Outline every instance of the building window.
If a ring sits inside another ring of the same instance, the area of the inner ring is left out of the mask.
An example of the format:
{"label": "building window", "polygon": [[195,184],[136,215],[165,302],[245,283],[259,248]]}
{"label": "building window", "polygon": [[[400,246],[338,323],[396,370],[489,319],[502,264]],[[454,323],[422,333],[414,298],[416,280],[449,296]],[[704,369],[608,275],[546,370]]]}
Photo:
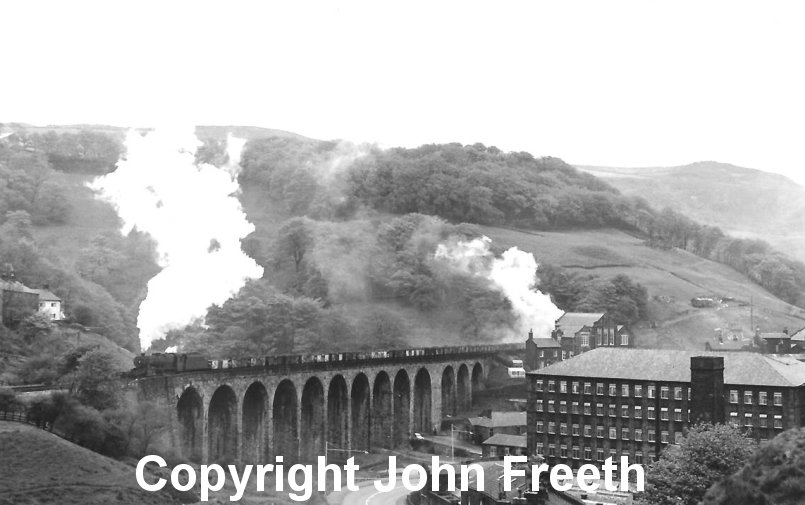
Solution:
{"label": "building window", "polygon": [[567,413],[567,406],[566,401],[560,401],[560,413]]}
{"label": "building window", "polygon": [[675,387],[674,392],[674,399],[677,400],[681,400],[683,399],[682,392],[682,388],[680,387]]}
{"label": "building window", "polygon": [[635,463],[638,464],[642,465],[644,461],[642,452],[640,451],[636,451],[635,454]]}
{"label": "building window", "polygon": [[661,399],[668,399],[669,397],[669,388],[666,386],[662,386],[660,391],[660,395]]}
{"label": "building window", "polygon": [[597,448],[596,453],[596,459],[599,461],[604,461],[604,449],[602,448]]}
{"label": "building window", "polygon": [[616,417],[617,413],[616,412],[616,405],[609,405],[609,416],[612,417]]}
{"label": "building window", "polygon": [[591,407],[591,403],[584,403],[584,414],[587,415],[591,415],[592,410]]}
{"label": "building window", "polygon": [[540,356],[541,358],[545,357],[545,352],[544,350],[540,350],[539,358]]}
{"label": "building window", "polygon": [[759,405],[763,405],[763,406],[767,405],[767,392],[763,391],[759,392],[759,402],[758,400]]}
{"label": "building window", "polygon": [[536,450],[537,454],[544,455],[544,444],[542,443],[537,443],[536,446]]}
{"label": "building window", "polygon": [[752,427],[753,425],[753,417],[751,413],[745,413],[745,417],[744,426],[748,427]]}
{"label": "building window", "polygon": [[573,383],[572,381],[572,393],[574,394],[578,394],[580,390],[579,389],[579,383],[574,381]]}
{"label": "building window", "polygon": [[539,433],[543,433],[544,431],[544,422],[542,421],[537,421],[536,426],[536,432]]}
{"label": "building window", "polygon": [[642,441],[642,429],[635,429],[634,436],[634,440],[637,441]]}
{"label": "building window", "polygon": [[612,439],[616,439],[617,437],[617,428],[613,427],[609,428],[609,438]]}
{"label": "building window", "polygon": [[615,384],[610,384],[609,387],[609,396],[616,396],[617,392],[617,385]]}
{"label": "building window", "polygon": [[567,393],[567,381],[560,381],[560,393]]}
{"label": "building window", "polygon": [[551,434],[555,434],[556,431],[555,430],[556,423],[554,422],[549,422],[548,425],[548,433]]}
{"label": "building window", "polygon": [[634,396],[638,398],[641,398],[642,396],[642,385],[638,384],[634,386]]}
{"label": "building window", "polygon": [[551,392],[555,392],[555,383],[553,380],[549,380],[548,383],[548,391]]}
{"label": "building window", "polygon": [[767,428],[768,426],[767,418],[767,414],[760,414],[759,419],[759,427],[763,428]]}
{"label": "building window", "polygon": [[575,459],[579,459],[580,457],[580,450],[578,446],[572,446],[572,458]]}
{"label": "building window", "polygon": [[778,392],[775,392],[773,398],[773,404],[776,406],[781,406],[782,404],[782,393]]}
{"label": "building window", "polygon": [[753,393],[750,391],[745,391],[744,394],[744,404],[748,405],[752,405],[753,401]]}
{"label": "building window", "polygon": [[548,412],[553,413],[551,412],[555,412],[555,401],[553,400],[549,400],[548,403]]}
{"label": "building window", "polygon": [[621,334],[621,345],[624,346],[628,346],[629,344],[629,335],[627,334]]}
{"label": "building window", "polygon": [[598,403],[597,406],[597,415],[599,416],[603,416],[604,414],[604,410],[603,405],[602,403]]}
{"label": "building window", "polygon": [[656,390],[654,385],[649,385],[647,388],[647,390],[648,398],[652,399],[656,397]]}
{"label": "building window", "polygon": [[536,401],[536,409],[538,412],[542,412],[543,410],[543,400],[539,399],[537,400]]}
{"label": "building window", "polygon": [[647,418],[651,420],[655,419],[655,407],[649,406],[648,409],[647,414]]}
{"label": "building window", "polygon": [[738,426],[738,413],[736,412],[731,412],[729,413],[730,419],[730,424],[732,424],[734,426]]}
{"label": "building window", "polygon": [[567,424],[565,423],[561,423],[560,426],[560,434],[563,435],[567,435]]}
{"label": "building window", "polygon": [[596,336],[596,343],[598,347],[602,346],[602,337],[601,333],[597,333]]}
{"label": "building window", "polygon": [[584,458],[585,460],[590,461],[592,457],[591,448],[587,446],[585,446],[584,451]]}
{"label": "building window", "polygon": [[675,409],[674,412],[674,420],[678,422],[680,422],[683,420],[682,417],[682,410],[680,409]]}
{"label": "building window", "polygon": [[551,457],[555,456],[555,445],[553,444],[549,444],[548,449],[548,456],[552,456]]}
{"label": "building window", "polygon": [[622,431],[622,440],[629,440],[630,438],[630,431],[628,428],[624,428],[620,431]]}
{"label": "building window", "polygon": [[666,408],[661,408],[661,420],[669,420],[669,416],[668,409]]}
{"label": "building window", "polygon": [[599,425],[597,425],[596,428],[596,437],[599,438],[604,438],[604,427]]}
{"label": "building window", "polygon": [[738,391],[736,390],[730,390],[729,395],[729,399],[730,403],[737,404],[738,402]]}
{"label": "building window", "polygon": [[636,405],[634,408],[634,417],[637,419],[641,419],[642,417],[642,406]]}
{"label": "building window", "polygon": [[567,458],[567,446],[565,445],[561,445],[560,448],[560,457],[563,458]]}
{"label": "building window", "polygon": [[628,397],[629,395],[629,385],[627,384],[622,384],[621,389],[621,396],[624,397]]}
{"label": "building window", "polygon": [[577,402],[572,402],[572,413],[574,414],[578,414],[580,413],[579,408],[579,403]]}
{"label": "building window", "polygon": [[649,430],[648,433],[648,441],[651,442],[655,442],[656,440],[656,435],[655,430]]}
{"label": "building window", "polygon": [[782,417],[781,415],[775,415],[774,418],[774,428],[777,429],[781,429],[783,428],[783,424]]}
{"label": "building window", "polygon": [[572,435],[575,436],[579,436],[580,434],[580,428],[579,424],[573,424],[572,427]]}
{"label": "building window", "polygon": [[608,336],[609,344],[610,346],[614,346],[615,344],[614,335],[611,331]]}
{"label": "building window", "polygon": [[592,429],[591,425],[585,425],[584,428],[584,436],[587,437],[591,437],[592,435]]}
{"label": "building window", "polygon": [[629,417],[629,406],[627,405],[622,405],[621,410],[621,416],[627,418]]}
{"label": "building window", "polygon": [[592,388],[591,383],[587,382],[585,383],[584,384],[584,394],[588,394],[587,395],[591,394],[592,390]]}
{"label": "building window", "polygon": [[589,347],[589,335],[587,334],[580,334],[579,336],[580,346],[583,347]]}
{"label": "building window", "polygon": [[535,386],[536,390],[537,391],[543,391],[543,380],[541,379],[536,380]]}
{"label": "building window", "polygon": [[661,434],[661,443],[668,443],[669,441],[669,432],[665,431],[662,431]]}

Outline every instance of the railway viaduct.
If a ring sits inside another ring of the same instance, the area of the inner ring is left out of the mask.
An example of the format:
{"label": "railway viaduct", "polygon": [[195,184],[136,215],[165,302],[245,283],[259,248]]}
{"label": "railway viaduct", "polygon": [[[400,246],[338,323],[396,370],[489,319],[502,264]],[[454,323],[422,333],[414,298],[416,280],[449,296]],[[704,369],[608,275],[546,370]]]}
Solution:
{"label": "railway viaduct", "polygon": [[325,443],[330,449],[366,451],[382,448],[393,448],[407,443],[413,432],[430,433],[443,417],[471,407],[473,393],[482,390],[495,353],[474,348],[457,348],[439,355],[428,355],[374,358],[348,362],[310,362],[280,366],[213,369],[136,379],[139,397],[168,406],[171,413],[171,441],[176,452],[184,459],[205,463],[215,462],[266,463],[281,454],[287,462],[310,461],[325,453]]}

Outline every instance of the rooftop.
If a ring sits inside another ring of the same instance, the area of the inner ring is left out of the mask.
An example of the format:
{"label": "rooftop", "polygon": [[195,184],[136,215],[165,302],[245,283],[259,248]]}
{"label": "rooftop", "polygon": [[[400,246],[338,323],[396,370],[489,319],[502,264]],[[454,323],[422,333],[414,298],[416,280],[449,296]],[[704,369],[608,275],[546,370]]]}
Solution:
{"label": "rooftop", "polygon": [[761,332],[760,337],[764,339],[789,339],[792,337],[787,334],[788,333],[776,332],[771,332],[767,333],[762,333]]}
{"label": "rooftop", "polygon": [[772,386],[783,387],[800,386],[805,384],[805,363],[799,361],[795,355],[765,355],[754,353],[716,352],[643,349],[609,348],[603,347],[594,349],[574,357],[528,373],[528,375],[547,376],[557,375],[616,379],[679,382],[691,382],[690,359],[695,356],[722,356],[724,360],[724,384]]}
{"label": "rooftop", "polygon": [[586,326],[592,326],[603,317],[606,313],[587,313],[567,312],[560,317],[556,322],[557,328],[561,327],[564,335],[569,337],[574,335]]}
{"label": "rooftop", "polygon": [[505,411],[493,411],[490,417],[472,417],[467,419],[472,426],[481,426],[493,428],[512,426],[525,426],[527,413],[524,411],[511,412]]}
{"label": "rooftop", "polygon": [[46,289],[31,289],[30,291],[36,292],[39,296],[40,301],[61,301],[61,298],[56,295],[50,291]]}
{"label": "rooftop", "polygon": [[526,435],[496,434],[481,443],[484,445],[492,445],[525,448],[527,447],[527,439]]}
{"label": "rooftop", "polygon": [[543,338],[533,338],[532,340],[535,344],[537,348],[561,348],[561,343],[555,339],[548,337]]}

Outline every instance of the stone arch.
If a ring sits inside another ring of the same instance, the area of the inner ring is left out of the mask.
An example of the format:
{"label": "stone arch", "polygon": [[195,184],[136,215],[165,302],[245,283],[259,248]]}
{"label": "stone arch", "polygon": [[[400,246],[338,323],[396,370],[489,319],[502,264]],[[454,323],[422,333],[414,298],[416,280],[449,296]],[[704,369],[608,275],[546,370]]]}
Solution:
{"label": "stone arch", "polygon": [[352,423],[351,444],[352,449],[369,451],[370,446],[370,428],[371,424],[370,401],[370,387],[368,377],[363,373],[359,373],[353,381],[351,392],[351,419]]}
{"label": "stone arch", "polygon": [[267,460],[268,454],[268,394],[264,385],[260,382],[254,382],[247,389],[244,395],[242,410],[242,461],[246,463],[262,463]]}
{"label": "stone arch", "polygon": [[442,417],[451,416],[451,417],[456,415],[456,381],[454,370],[452,366],[446,366],[442,374],[441,383],[441,395]]}
{"label": "stone arch", "polygon": [[393,428],[392,443],[393,447],[399,446],[406,442],[411,434],[410,425],[411,391],[411,386],[408,374],[403,368],[395,375],[393,387]]}
{"label": "stone arch", "polygon": [[324,389],[322,383],[318,377],[311,377],[304,385],[301,400],[301,435],[300,460],[308,462],[315,461],[317,456],[325,454],[325,404]]}
{"label": "stone arch", "polygon": [[185,389],[178,401],[177,406],[177,415],[179,431],[179,452],[183,458],[191,461],[200,463],[202,458],[203,432],[203,402],[200,395],[194,386],[190,386]]}
{"label": "stone arch", "polygon": [[348,443],[348,394],[346,381],[342,375],[337,375],[330,381],[327,402],[327,421],[328,433],[327,442],[339,448],[346,448]]}
{"label": "stone arch", "polygon": [[471,401],[474,401],[474,396],[479,392],[484,390],[485,386],[483,367],[480,362],[476,362],[472,368],[471,381],[471,394],[472,396]]}
{"label": "stone arch", "polygon": [[471,405],[471,388],[469,374],[469,370],[466,364],[462,364],[458,370],[456,383],[457,387],[457,401],[456,403],[458,411],[462,412],[468,409]]}
{"label": "stone arch", "polygon": [[272,407],[273,434],[274,454],[283,456],[292,461],[297,460],[299,448],[298,417],[298,397],[296,387],[291,380],[285,379],[276,387]]}
{"label": "stone arch", "polygon": [[372,393],[371,428],[371,441],[373,445],[384,448],[391,448],[393,443],[392,434],[394,425],[393,421],[391,380],[386,372],[382,371],[375,378]]}
{"label": "stone arch", "polygon": [[431,406],[432,402],[431,393],[431,380],[430,375],[427,369],[423,367],[416,373],[414,384],[414,431],[417,432],[429,434],[432,428],[431,415]]}
{"label": "stone arch", "polygon": [[208,410],[208,460],[214,462],[235,462],[238,456],[237,437],[237,396],[229,385],[222,385],[217,388],[211,398]]}

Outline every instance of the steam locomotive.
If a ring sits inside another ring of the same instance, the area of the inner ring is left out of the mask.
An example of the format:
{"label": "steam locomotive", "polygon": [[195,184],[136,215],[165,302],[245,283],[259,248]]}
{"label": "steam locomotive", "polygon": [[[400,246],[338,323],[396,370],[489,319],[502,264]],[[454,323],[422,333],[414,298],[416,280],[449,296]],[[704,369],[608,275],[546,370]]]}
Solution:
{"label": "steam locomotive", "polygon": [[177,354],[173,353],[157,353],[148,355],[143,354],[134,358],[134,368],[130,375],[137,377],[172,374],[192,371],[253,368],[275,369],[289,366],[311,364],[336,362],[351,363],[369,360],[390,360],[414,357],[435,357],[447,355],[498,353],[520,351],[524,348],[522,343],[468,346],[437,347],[381,351],[350,352],[297,355],[283,355],[220,359],[210,359],[198,353]]}

